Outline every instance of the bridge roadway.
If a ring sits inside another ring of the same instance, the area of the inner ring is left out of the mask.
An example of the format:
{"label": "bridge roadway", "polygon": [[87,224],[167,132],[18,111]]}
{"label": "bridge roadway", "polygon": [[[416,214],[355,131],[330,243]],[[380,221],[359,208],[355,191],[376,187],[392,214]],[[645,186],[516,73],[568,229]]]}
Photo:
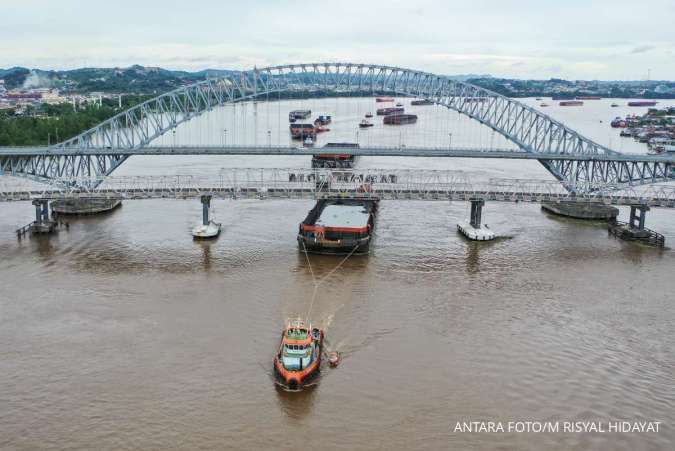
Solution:
{"label": "bridge roadway", "polygon": [[97,198],[134,199],[169,198],[182,199],[196,198],[208,193],[217,198],[238,199],[315,199],[327,196],[338,196],[349,198],[374,196],[387,200],[465,201],[473,199],[507,202],[581,202],[617,205],[645,205],[653,207],[675,208],[675,186],[658,184],[634,187],[605,185],[587,186],[575,193],[576,187],[569,187],[565,182],[521,179],[493,179],[483,182],[470,181],[462,171],[375,169],[352,170],[231,168],[221,170],[218,175],[130,176],[110,176],[91,179],[73,178],[57,179],[43,189],[37,189],[33,186],[21,186],[21,182],[0,179],[0,201],[22,201],[40,199]]}
{"label": "bridge roadway", "polygon": [[120,156],[143,155],[246,155],[287,156],[333,154],[338,153],[360,156],[389,156],[471,158],[548,160],[622,162],[653,162],[675,164],[675,154],[653,155],[619,153],[603,154],[555,153],[547,152],[533,153],[515,149],[456,147],[374,146],[369,145],[357,148],[331,148],[319,147],[313,148],[286,146],[256,145],[206,146],[150,146],[133,149],[113,148],[22,147],[0,147],[0,157],[70,156]]}

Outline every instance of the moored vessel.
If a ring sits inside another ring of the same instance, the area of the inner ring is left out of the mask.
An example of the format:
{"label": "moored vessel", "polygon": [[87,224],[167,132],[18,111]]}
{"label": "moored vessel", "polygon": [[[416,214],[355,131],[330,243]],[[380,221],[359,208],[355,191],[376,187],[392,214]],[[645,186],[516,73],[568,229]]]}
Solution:
{"label": "moored vessel", "polygon": [[359,123],[359,127],[362,128],[366,128],[374,126],[374,124],[373,123],[368,121],[364,119]]}
{"label": "moored vessel", "polygon": [[377,97],[376,100],[376,102],[380,103],[387,102],[393,102],[394,100],[394,98],[388,97]]}
{"label": "moored vessel", "polygon": [[293,122],[298,119],[305,119],[311,115],[311,110],[294,110],[290,112],[289,113],[289,122]]}
{"label": "moored vessel", "polygon": [[583,101],[575,100],[569,100],[567,101],[563,101],[559,102],[559,105],[562,106],[583,106],[584,102]]}
{"label": "moored vessel", "polygon": [[372,118],[373,116],[374,115],[370,112],[368,112],[365,114],[365,118]]}
{"label": "moored vessel", "polygon": [[626,104],[631,107],[641,107],[654,106],[659,102],[653,101],[630,101]]}
{"label": "moored vessel", "polygon": [[379,116],[392,114],[397,113],[403,113],[405,108],[401,107],[389,107],[387,108],[381,108],[376,110],[376,114]]}
{"label": "moored vessel", "polygon": [[291,135],[293,139],[300,139],[304,140],[308,136],[314,140],[316,137],[316,130],[314,124],[300,123],[292,123],[289,127]]}
{"label": "moored vessel", "polygon": [[315,125],[321,126],[330,124],[332,121],[332,117],[329,115],[321,115],[317,117],[317,118],[314,122]]}
{"label": "moored vessel", "polygon": [[320,373],[321,358],[323,349],[324,332],[320,329],[307,325],[300,319],[288,321],[282,333],[279,349],[274,360],[274,371],[276,383],[289,390],[300,390],[315,380]]}
{"label": "moored vessel", "polygon": [[365,254],[369,252],[378,204],[378,200],[372,197],[364,198],[343,199],[339,198],[327,198],[318,200],[315,206],[300,225],[297,240],[301,251],[324,254]]}
{"label": "moored vessel", "polygon": [[383,123],[389,125],[398,125],[413,124],[417,122],[417,115],[411,114],[392,114],[386,115],[383,119]]}
{"label": "moored vessel", "polygon": [[414,106],[434,105],[434,102],[430,100],[425,99],[421,99],[419,100],[415,100],[411,101],[411,105]]}

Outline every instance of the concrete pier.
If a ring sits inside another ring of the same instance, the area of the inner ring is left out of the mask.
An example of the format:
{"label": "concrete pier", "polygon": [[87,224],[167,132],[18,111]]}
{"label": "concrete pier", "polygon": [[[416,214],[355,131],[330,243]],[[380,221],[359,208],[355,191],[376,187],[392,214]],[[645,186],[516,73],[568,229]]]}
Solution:
{"label": "concrete pier", "polygon": [[665,236],[645,227],[646,217],[646,212],[650,210],[650,207],[643,205],[631,205],[629,222],[610,221],[608,228],[609,233],[617,237],[627,241],[636,241],[650,246],[661,247],[665,247]]}
{"label": "concrete pier", "polygon": [[30,226],[30,231],[35,234],[47,234],[53,232],[56,227],[56,222],[50,219],[49,210],[49,201],[44,199],[33,200],[32,204],[35,206],[36,217],[35,221]]}
{"label": "concrete pier", "polygon": [[481,224],[482,218],[482,208],[486,202],[482,199],[471,199],[471,210],[470,221],[469,223],[461,222],[457,224],[458,231],[471,240],[480,241],[487,241],[495,239],[495,233],[486,226]]}
{"label": "concrete pier", "polygon": [[558,215],[577,219],[592,220],[613,220],[618,216],[619,212],[618,208],[609,205],[582,203],[578,202],[561,202],[557,203],[551,202],[543,202],[542,209],[548,212]]}

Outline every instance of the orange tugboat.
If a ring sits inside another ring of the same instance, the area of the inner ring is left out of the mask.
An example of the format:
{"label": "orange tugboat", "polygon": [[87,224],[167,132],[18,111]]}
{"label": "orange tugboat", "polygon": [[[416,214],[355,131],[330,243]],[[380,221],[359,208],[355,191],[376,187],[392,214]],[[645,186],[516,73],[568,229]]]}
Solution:
{"label": "orange tugboat", "polygon": [[274,371],[277,384],[289,390],[299,390],[311,383],[319,375],[323,345],[324,334],[322,330],[305,325],[302,320],[298,319],[288,322],[282,334],[280,346],[274,361]]}

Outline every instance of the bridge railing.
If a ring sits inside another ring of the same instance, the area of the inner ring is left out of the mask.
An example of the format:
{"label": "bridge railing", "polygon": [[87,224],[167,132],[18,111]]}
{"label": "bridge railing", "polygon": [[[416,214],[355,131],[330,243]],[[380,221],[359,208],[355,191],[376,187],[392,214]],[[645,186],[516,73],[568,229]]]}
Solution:
{"label": "bridge railing", "polygon": [[444,200],[479,198],[490,200],[557,201],[581,201],[628,204],[644,204],[675,207],[675,185],[649,185],[637,187],[616,186],[611,184],[577,187],[558,181],[530,179],[501,179],[475,180],[463,171],[431,170],[370,169],[354,170],[251,168],[232,168],[208,175],[115,176],[86,178],[55,178],[51,185],[43,188],[23,184],[18,185],[0,181],[0,200],[21,200],[35,198],[99,197],[122,198],[155,198],[159,197],[186,198],[211,193],[221,197],[238,198],[292,197],[315,198],[328,194],[346,196],[363,195],[375,195],[385,198]]}

